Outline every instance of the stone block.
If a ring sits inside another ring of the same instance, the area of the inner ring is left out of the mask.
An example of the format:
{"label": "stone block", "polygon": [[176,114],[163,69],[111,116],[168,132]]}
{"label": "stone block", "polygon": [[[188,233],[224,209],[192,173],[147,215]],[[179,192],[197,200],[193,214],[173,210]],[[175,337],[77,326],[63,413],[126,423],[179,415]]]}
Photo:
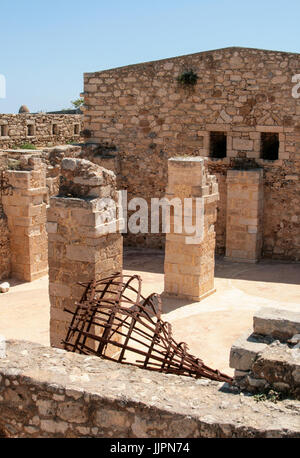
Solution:
{"label": "stone block", "polygon": [[240,138],[233,138],[233,148],[234,150],[243,151],[252,151],[253,149],[253,142],[254,141]]}
{"label": "stone block", "polygon": [[267,346],[267,344],[259,342],[251,333],[251,330],[250,330],[238,339],[232,346],[230,352],[230,367],[236,369],[240,371],[247,371],[251,369],[253,364],[259,353],[263,351]]}
{"label": "stone block", "polygon": [[296,396],[296,397],[300,396],[300,353],[299,349],[291,349],[286,345],[279,345],[275,341],[273,344],[266,347],[258,357],[253,364],[252,369],[253,374],[258,378],[265,379],[268,383],[279,391],[288,392]]}
{"label": "stone block", "polygon": [[269,335],[275,338],[280,340],[285,341],[289,339],[294,335],[300,333],[300,312],[296,312],[288,310],[283,309],[269,308],[264,308],[255,313],[253,320],[253,327],[255,333],[267,336]]}

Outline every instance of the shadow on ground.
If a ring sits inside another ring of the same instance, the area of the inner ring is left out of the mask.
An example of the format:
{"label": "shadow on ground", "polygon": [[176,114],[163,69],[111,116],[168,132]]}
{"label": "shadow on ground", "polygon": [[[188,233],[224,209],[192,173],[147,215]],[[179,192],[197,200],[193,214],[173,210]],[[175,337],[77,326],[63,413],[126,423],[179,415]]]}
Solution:
{"label": "shadow on ground", "polygon": [[[236,279],[252,281],[278,283],[291,284],[300,285],[300,263],[287,262],[263,259],[258,264],[244,263],[240,262],[236,263],[225,260],[223,257],[217,255],[215,265],[215,278]],[[129,248],[124,248],[124,270],[137,271],[161,274],[164,273],[164,250]]]}

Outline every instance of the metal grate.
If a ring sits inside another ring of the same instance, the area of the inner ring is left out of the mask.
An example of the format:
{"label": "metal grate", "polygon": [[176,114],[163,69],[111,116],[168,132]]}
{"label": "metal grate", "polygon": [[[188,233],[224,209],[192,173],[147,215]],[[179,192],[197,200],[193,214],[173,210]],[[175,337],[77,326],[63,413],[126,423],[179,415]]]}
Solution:
{"label": "metal grate", "polygon": [[214,380],[232,383],[232,378],[208,367],[200,359],[189,354],[187,344],[183,342],[177,343],[173,338],[171,325],[161,319],[161,300],[159,295],[155,293],[146,298],[142,297],[141,290],[142,279],[137,275],[127,276],[118,273],[110,277],[88,283],[79,283],[85,290],[81,300],[76,305],[75,311],[64,309],[73,316],[66,337],[63,342],[66,350],[88,355],[95,355],[124,364],[130,364],[142,368],[155,371],[195,377],[204,377]]}

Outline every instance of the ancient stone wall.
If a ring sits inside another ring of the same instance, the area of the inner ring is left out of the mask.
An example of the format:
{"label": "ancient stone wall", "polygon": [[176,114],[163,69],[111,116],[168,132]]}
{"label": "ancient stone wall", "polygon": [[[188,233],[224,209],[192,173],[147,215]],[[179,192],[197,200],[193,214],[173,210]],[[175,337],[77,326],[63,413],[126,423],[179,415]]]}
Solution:
{"label": "ancient stone wall", "polygon": [[81,138],[80,133],[82,129],[82,115],[78,114],[35,114],[26,113],[22,114],[0,114],[0,149],[14,148],[23,144],[28,143],[36,145],[50,146],[59,144],[63,144],[69,141],[80,141]]}
{"label": "ancient stone wall", "polygon": [[[118,169],[118,188],[128,190],[129,196],[160,197],[164,195],[167,182],[167,159],[177,154],[184,154],[209,156],[214,155],[215,133],[219,133],[225,142],[226,157],[210,157],[210,172],[220,176],[220,196],[216,228],[218,253],[224,254],[226,242],[226,197],[224,187],[227,170],[241,163],[264,168],[264,193],[263,256],[284,259],[300,259],[299,220],[300,153],[299,144],[300,115],[299,100],[292,97],[292,76],[300,71],[300,55],[252,49],[229,48],[104,71],[84,74],[84,95],[86,107],[84,113],[84,127],[91,130],[92,140],[101,143],[99,151],[87,152],[90,156],[95,155],[102,166],[101,151],[111,149],[116,156],[115,165]],[[164,244],[164,237],[159,234],[142,234],[138,237],[128,234],[126,238],[128,244],[139,244],[159,247]],[[270,160],[263,157],[262,143],[264,136],[273,133],[279,141],[278,158]],[[190,68],[198,75],[196,86],[185,86],[178,83],[177,77]]]}
{"label": "ancient stone wall", "polygon": [[22,280],[29,281],[47,273],[47,238],[45,230],[46,216],[46,204],[49,204],[49,198],[59,193],[60,165],[65,156],[75,157],[80,154],[81,148],[73,145],[63,145],[65,146],[47,147],[35,151],[21,150],[12,150],[0,152],[0,170],[4,171],[4,176],[12,187],[11,193],[2,189],[3,197],[0,192],[0,279],[7,278],[12,275]]}
{"label": "ancient stone wall", "polygon": [[[118,197],[114,173],[88,161],[80,159],[64,158],[61,164],[61,175],[59,195],[50,199],[50,205],[47,211],[49,277],[50,313],[50,341],[52,346],[62,347],[62,340],[65,339],[70,321],[70,316],[63,308],[74,311],[75,302],[81,299],[84,289],[78,282],[88,282],[106,277],[122,270],[122,235],[116,231],[120,231],[117,210],[114,214],[114,204],[118,205]],[[108,215],[109,223],[105,222]]]}
{"label": "ancient stone wall", "polygon": [[7,341],[6,346],[6,357],[0,359],[0,437],[68,437],[145,438],[149,437],[170,438],[188,438],[279,437],[300,437],[299,418],[299,405],[293,401],[276,403],[264,402],[257,403],[253,397],[240,396],[229,389],[222,391],[224,384],[203,379],[197,380],[182,376],[162,374],[112,362],[96,357],[77,354],[28,342],[16,341]]}

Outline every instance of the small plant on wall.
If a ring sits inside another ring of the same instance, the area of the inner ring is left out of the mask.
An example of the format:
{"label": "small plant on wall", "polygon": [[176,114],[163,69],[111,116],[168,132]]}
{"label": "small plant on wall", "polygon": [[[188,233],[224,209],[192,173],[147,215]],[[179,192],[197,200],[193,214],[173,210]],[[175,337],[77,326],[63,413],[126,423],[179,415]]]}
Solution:
{"label": "small plant on wall", "polygon": [[191,69],[190,69],[182,72],[177,78],[177,82],[181,85],[187,87],[194,87],[196,84],[198,79],[198,75]]}

